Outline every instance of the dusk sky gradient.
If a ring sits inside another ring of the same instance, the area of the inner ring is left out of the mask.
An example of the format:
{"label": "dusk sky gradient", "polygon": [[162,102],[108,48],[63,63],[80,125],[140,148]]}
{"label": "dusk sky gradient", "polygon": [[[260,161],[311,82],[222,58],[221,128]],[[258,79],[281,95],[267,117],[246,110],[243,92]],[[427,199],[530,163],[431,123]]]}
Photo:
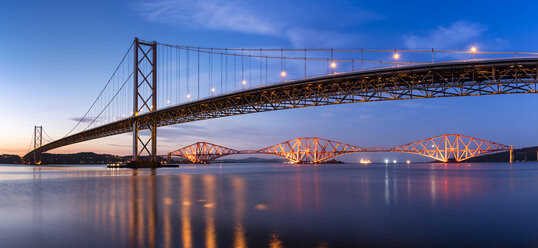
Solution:
{"label": "dusk sky gradient", "polygon": [[[27,151],[34,125],[41,125],[52,138],[61,138],[77,123],[71,119],[81,117],[98,94],[135,37],[172,44],[214,47],[327,48],[442,49],[467,51],[472,45],[483,51],[538,52],[538,27],[534,13],[538,6],[537,1],[352,1],[249,1],[227,0],[191,1],[176,0],[118,1],[24,1],[1,1],[0,6],[0,118],[0,153],[24,155]],[[365,147],[378,146],[393,146],[447,133],[458,133],[518,147],[538,146],[538,94],[517,94],[512,95],[462,97],[347,104],[261,113],[194,122],[158,129],[159,155],[198,141],[206,141],[238,149],[258,149],[298,137],[319,137]],[[131,133],[68,146],[50,151],[54,153],[66,153],[88,151],[126,155],[131,154]],[[355,154],[343,156],[342,160],[353,161],[364,158],[380,161],[384,158],[422,160],[418,156],[399,154]]]}

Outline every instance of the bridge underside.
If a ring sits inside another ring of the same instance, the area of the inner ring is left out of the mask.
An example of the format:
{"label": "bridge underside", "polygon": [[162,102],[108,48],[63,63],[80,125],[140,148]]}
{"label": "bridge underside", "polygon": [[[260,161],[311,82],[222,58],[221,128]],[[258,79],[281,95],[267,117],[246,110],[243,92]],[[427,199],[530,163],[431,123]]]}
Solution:
{"label": "bridge underside", "polygon": [[253,113],[316,106],[350,103],[427,98],[525,93],[537,93],[538,58],[516,58],[518,59],[479,60],[408,66],[334,74],[326,76],[293,81],[240,91],[157,110],[153,112],[125,119],[65,137],[42,146],[25,155],[25,160],[29,161],[34,153],[38,154],[53,149],[72,144],[133,131],[133,123],[137,123],[139,130],[201,120]]}

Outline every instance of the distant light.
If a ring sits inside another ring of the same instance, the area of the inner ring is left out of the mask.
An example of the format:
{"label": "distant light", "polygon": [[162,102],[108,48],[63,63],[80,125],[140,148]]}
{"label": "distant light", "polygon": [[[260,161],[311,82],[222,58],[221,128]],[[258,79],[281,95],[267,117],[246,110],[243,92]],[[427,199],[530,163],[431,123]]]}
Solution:
{"label": "distant light", "polygon": [[187,94],[186,97],[186,98],[190,99],[188,98],[191,98],[191,95],[189,94]]}
{"label": "distant light", "polygon": [[389,161],[388,159],[385,159],[385,160],[386,165]]}
{"label": "distant light", "polygon": [[336,63],[334,62],[331,63],[331,68],[336,68]]}
{"label": "distant light", "polygon": [[170,100],[167,100],[167,104],[170,104]]}
{"label": "distant light", "polygon": [[125,117],[125,114],[122,114],[122,117]]}
{"label": "distant light", "polygon": [[213,88],[212,87],[211,92],[215,92],[216,90],[217,89]]}
{"label": "distant light", "polygon": [[393,163],[396,164],[397,162],[397,160],[393,160]]}
{"label": "distant light", "polygon": [[409,164],[410,164],[410,160],[407,160],[406,163]]}
{"label": "distant light", "polygon": [[371,162],[371,161],[367,159],[362,159],[361,157],[360,162],[360,164],[370,164]]}
{"label": "distant light", "polygon": [[474,53],[478,50],[477,49],[474,45],[472,48],[471,46],[471,52]]}
{"label": "distant light", "polygon": [[396,53],[393,55],[394,59],[396,59],[396,60],[400,58],[400,55]]}
{"label": "distant light", "polygon": [[242,83],[244,85],[246,85],[247,81],[246,83],[246,80],[243,80]]}
{"label": "distant light", "polygon": [[281,74],[282,77],[286,77],[286,72],[284,71],[282,71]]}
{"label": "distant light", "polygon": [[436,146],[433,144],[430,146],[433,148]]}

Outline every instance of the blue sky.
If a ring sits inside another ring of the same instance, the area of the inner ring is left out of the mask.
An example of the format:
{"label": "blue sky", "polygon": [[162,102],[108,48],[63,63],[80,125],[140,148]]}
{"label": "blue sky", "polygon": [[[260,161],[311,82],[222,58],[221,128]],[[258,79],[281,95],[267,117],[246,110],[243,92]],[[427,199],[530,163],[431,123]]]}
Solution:
{"label": "blue sky", "polygon": [[[538,29],[532,11],[538,7],[536,1],[425,1],[246,1],[227,0],[191,1],[159,0],[133,1],[54,1],[4,1],[0,3],[0,81],[1,87],[0,104],[0,153],[23,154],[27,151],[34,125],[42,125],[53,138],[61,137],[77,123],[70,119],[81,116],[99,92],[135,36],[167,43],[219,47],[349,48],[430,49],[468,50],[471,45],[483,51],[537,51]],[[203,121],[159,129],[159,153],[164,153],[197,141],[208,141],[239,149],[254,149],[302,136],[316,136],[362,146],[392,146],[446,133],[459,133],[521,147],[538,144],[538,95],[504,95],[352,104],[281,111]],[[130,135],[120,135],[58,149],[52,152],[71,152],[88,151],[130,154]],[[354,160],[362,157],[380,160],[386,157],[419,159],[415,156],[405,157],[390,154],[346,155],[345,160]],[[522,8],[531,11],[531,14],[522,12]]]}

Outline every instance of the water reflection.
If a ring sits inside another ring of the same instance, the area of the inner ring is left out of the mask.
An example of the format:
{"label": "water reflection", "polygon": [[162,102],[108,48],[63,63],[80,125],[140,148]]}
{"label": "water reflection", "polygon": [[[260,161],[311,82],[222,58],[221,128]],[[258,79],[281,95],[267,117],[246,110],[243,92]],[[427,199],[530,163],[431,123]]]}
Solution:
{"label": "water reflection", "polygon": [[181,175],[179,176],[181,184],[181,201],[182,205],[180,206],[181,212],[181,230],[182,246],[186,248],[192,248],[192,240],[191,217],[190,219],[191,213],[190,209],[192,200],[191,193],[191,183],[192,185],[191,175]]}
{"label": "water reflection", "polygon": [[215,210],[216,200],[215,193],[216,195],[215,188],[216,190],[215,183],[215,175],[204,175],[203,178],[205,200],[200,200],[204,203],[203,206],[205,209],[205,220],[206,224],[205,233],[205,247],[212,248],[217,247],[216,242],[215,219]]}
{"label": "water reflection", "polygon": [[235,221],[234,230],[234,238],[233,247],[242,248],[247,247],[244,227],[243,224],[243,220],[244,218],[246,201],[245,190],[246,189],[245,180],[239,177],[231,177],[231,183],[233,188],[234,196],[234,202],[237,204],[234,208],[234,223]]}
{"label": "water reflection", "polygon": [[[66,243],[80,247],[110,246],[119,247],[295,247],[299,246],[318,247],[369,245],[419,244],[458,241],[449,239],[463,231],[473,233],[476,229],[459,227],[462,220],[467,221],[480,214],[464,206],[471,206],[475,209],[490,208],[496,204],[504,207],[502,199],[486,198],[492,194],[501,194],[517,202],[516,192],[538,185],[531,175],[538,176],[538,170],[516,169],[496,165],[495,169],[478,167],[474,165],[458,165],[433,164],[421,166],[336,165],[328,166],[233,165],[227,168],[208,166],[198,170],[167,169],[157,170],[106,170],[101,168],[43,167],[30,167],[25,170],[3,167],[0,171],[0,215],[7,220],[0,223],[0,240],[22,247],[30,247],[37,242],[27,243],[10,239],[10,234],[31,230],[36,234],[32,239],[44,239],[42,247],[56,247],[52,239],[64,239]],[[379,234],[388,230],[398,234],[397,242]],[[11,218],[21,224],[15,226],[9,225]],[[500,237],[513,238],[499,230]],[[520,237],[535,241],[534,235]],[[61,232],[49,228],[61,226]],[[433,229],[447,232],[441,235]],[[529,221],[538,219],[532,215]]]}

